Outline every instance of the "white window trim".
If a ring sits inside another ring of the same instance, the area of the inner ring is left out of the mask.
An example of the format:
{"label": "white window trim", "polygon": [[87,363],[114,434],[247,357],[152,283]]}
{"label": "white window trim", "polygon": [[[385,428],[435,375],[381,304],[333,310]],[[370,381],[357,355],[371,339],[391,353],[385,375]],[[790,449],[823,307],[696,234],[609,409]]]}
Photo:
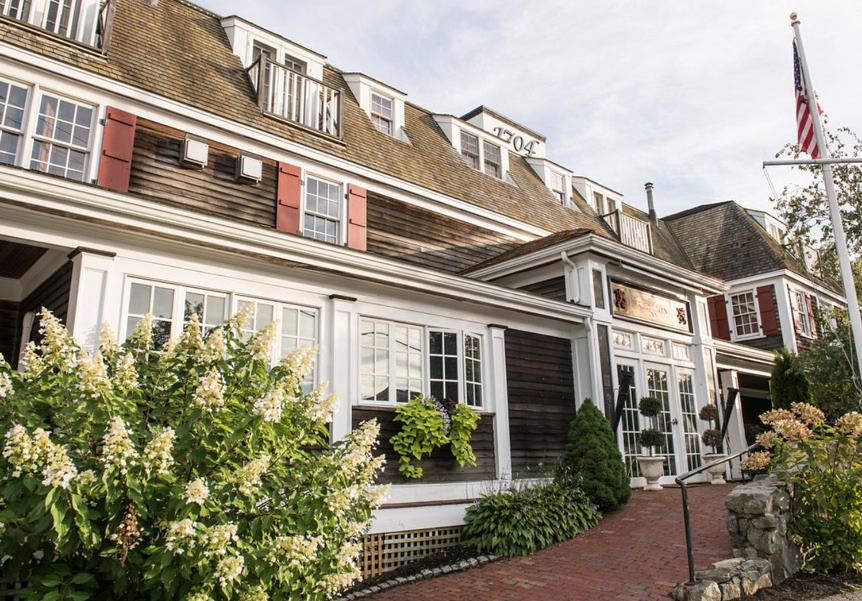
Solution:
{"label": "white window trim", "polygon": [[[281,316],[284,309],[313,311],[315,315],[315,328],[314,337],[315,345],[318,349],[316,360],[314,386],[319,382],[320,373],[321,317],[321,308],[244,294],[233,294],[230,305],[230,316],[236,315],[239,310],[239,302],[259,303],[273,306],[273,321],[283,326]],[[271,364],[276,365],[280,360],[282,339],[282,332],[280,328],[274,338],[271,350]]]}
{"label": "white window trim", "polygon": [[[303,236],[309,239],[330,244],[345,245],[347,240],[348,200],[347,195],[347,186],[346,182],[303,169],[302,184],[300,198],[300,230]],[[329,184],[338,186],[340,202],[339,219],[337,234],[337,239],[335,243],[331,243],[305,234],[305,217],[307,210],[307,200],[308,180],[309,178]]]}
{"label": "white window trim", "polygon": [[[392,344],[392,332],[394,327],[405,326],[422,329],[422,395],[430,397],[430,353],[429,336],[431,332],[457,333],[457,345],[459,404],[463,404],[478,412],[488,411],[489,405],[486,393],[489,357],[486,343],[487,337],[482,333],[469,329],[430,325],[376,316],[372,314],[358,314],[357,329],[358,333],[355,376],[356,395],[352,402],[353,406],[391,408],[402,406],[405,404],[394,399],[395,393],[395,354]],[[361,323],[366,320],[388,324],[390,329],[390,343],[389,372],[391,393],[388,401],[368,400],[362,399],[362,358]],[[478,337],[480,344],[479,366],[480,370],[480,384],[482,388],[482,401],[480,405],[466,405],[466,391],[464,342],[467,335]]]}
{"label": "white window trim", "polygon": [[[509,174],[508,149],[500,144],[499,139],[488,137],[484,131],[471,129],[459,125],[457,137],[458,141],[457,150],[460,156],[463,156],[462,135],[466,133],[478,139],[478,145],[479,167],[475,168],[471,165],[466,163],[469,167],[486,175],[496,180],[507,183],[511,183]],[[499,177],[486,172],[485,167],[485,154],[484,147],[486,143],[498,147],[500,151],[500,164],[499,162],[500,173]]]}
{"label": "white window trim", "polygon": [[[756,288],[735,290],[725,294],[725,305],[728,316],[728,319],[732,341],[743,341],[764,338],[763,323],[761,316],[758,296]],[[733,312],[733,304],[732,300],[734,296],[743,295],[741,294],[751,293],[757,322],[756,332],[749,334],[737,334],[735,319]]]}
{"label": "white window trim", "polygon": [[[396,137],[395,108],[395,99],[389,96],[372,89],[370,92],[370,102],[369,113],[371,117],[372,123],[377,131],[391,137]],[[381,99],[389,102],[391,115],[388,117],[374,110],[374,104],[375,96]],[[384,121],[388,121],[390,129],[388,134],[378,129],[374,121],[375,117]]]}
{"label": "white window trim", "polygon": [[[798,314],[802,328],[800,331],[795,329],[795,319],[792,324],[794,333],[809,339],[815,338],[816,324],[814,321],[815,317],[809,311],[807,300],[808,293],[803,289],[790,286],[791,318]],[[797,295],[802,302],[803,310],[801,313],[796,303]],[[807,318],[803,321],[803,315]],[[807,332],[805,327],[807,324]]]}

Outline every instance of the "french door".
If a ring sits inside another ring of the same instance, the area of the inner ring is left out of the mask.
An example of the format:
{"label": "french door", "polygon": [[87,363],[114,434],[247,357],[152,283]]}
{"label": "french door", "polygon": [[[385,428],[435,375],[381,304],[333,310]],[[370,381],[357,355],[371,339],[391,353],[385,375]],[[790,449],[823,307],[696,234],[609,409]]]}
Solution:
{"label": "french door", "polygon": [[661,403],[661,411],[653,420],[653,424],[644,424],[644,427],[654,427],[662,433],[664,438],[664,448],[657,450],[656,454],[664,457],[664,476],[673,476],[677,474],[674,434],[675,413],[672,409],[669,368],[665,367],[647,365],[645,369],[646,387],[646,395],[658,399]]}

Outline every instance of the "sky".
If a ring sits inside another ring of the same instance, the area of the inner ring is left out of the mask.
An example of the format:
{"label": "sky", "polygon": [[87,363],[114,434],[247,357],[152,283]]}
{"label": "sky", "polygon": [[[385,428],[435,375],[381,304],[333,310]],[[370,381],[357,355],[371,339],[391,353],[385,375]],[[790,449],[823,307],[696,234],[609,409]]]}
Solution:
{"label": "sky", "polygon": [[[654,181],[657,211],[662,216],[702,203],[734,199],[747,207],[770,210],[770,188],[760,166],[795,137],[795,104],[793,88],[790,12],[798,12],[812,79],[822,107],[834,125],[844,125],[862,133],[862,0],[592,0],[584,1],[330,0],[278,2],[270,0],[197,0],[220,15],[236,14],[327,56],[329,63],[346,71],[360,71],[408,93],[408,100],[433,112],[461,115],[482,103],[546,136],[548,158],[624,194],[626,202],[645,208],[644,181]],[[769,170],[777,190],[795,178],[788,168]]]}

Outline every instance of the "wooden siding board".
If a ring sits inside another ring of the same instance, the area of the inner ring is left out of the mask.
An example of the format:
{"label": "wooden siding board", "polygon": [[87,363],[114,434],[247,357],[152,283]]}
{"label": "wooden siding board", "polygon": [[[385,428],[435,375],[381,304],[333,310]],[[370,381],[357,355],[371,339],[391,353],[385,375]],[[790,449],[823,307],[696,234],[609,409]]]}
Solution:
{"label": "wooden siding board", "polygon": [[494,479],[496,470],[496,463],[493,424],[493,415],[482,414],[471,441],[471,445],[478,461],[475,467],[466,466],[462,469],[454,459],[448,445],[438,449],[418,464],[424,469],[424,476],[420,479],[408,479],[401,476],[398,471],[398,457],[388,440],[400,431],[400,423],[394,421],[395,413],[391,408],[353,407],[352,412],[352,423],[354,430],[364,421],[376,418],[380,426],[379,445],[375,454],[384,454],[388,463],[378,482],[402,484],[406,483],[455,482]]}
{"label": "wooden siding board", "polygon": [[531,476],[554,468],[565,446],[569,424],[575,414],[574,379],[572,363],[571,344],[568,339],[515,330],[506,330],[506,355],[510,440],[513,476],[518,477]]}
{"label": "wooden siding board", "polygon": [[263,161],[262,181],[255,185],[236,182],[235,177],[235,162],[241,151],[210,143],[209,162],[203,169],[190,169],[179,164],[183,139],[176,133],[151,122],[139,121],[135,139],[130,186],[130,192],[160,202],[265,227],[274,227],[275,218],[276,169],[272,161]]}
{"label": "wooden siding board", "polygon": [[561,301],[567,301],[565,282],[565,276],[558,277],[535,283],[522,287],[523,290]]}
{"label": "wooden siding board", "polygon": [[[69,298],[71,289],[72,263],[67,262],[50,276],[20,303],[17,325],[19,339],[23,334],[23,318],[27,312],[37,312],[43,307],[51,311],[61,322],[66,323],[68,311]],[[38,342],[41,338],[38,332],[38,320],[35,319],[30,339]]]}

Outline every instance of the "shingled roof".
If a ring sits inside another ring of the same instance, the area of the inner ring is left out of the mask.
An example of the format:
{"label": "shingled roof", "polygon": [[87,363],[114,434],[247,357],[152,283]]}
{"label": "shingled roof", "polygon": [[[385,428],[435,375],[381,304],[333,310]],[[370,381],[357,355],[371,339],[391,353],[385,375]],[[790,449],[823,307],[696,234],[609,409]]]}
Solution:
{"label": "shingled roof", "polygon": [[328,66],[324,70],[324,83],[343,92],[343,140],[335,141],[303,130],[262,113],[240,59],[234,55],[218,15],[181,0],[162,0],[152,4],[138,0],[117,0],[112,37],[105,57],[55,38],[0,19],[0,39],[100,75],[304,145],[548,231],[588,228],[605,237],[613,237],[593,216],[560,205],[522,156],[510,153],[510,173],[516,185],[480,173],[467,166],[434,121],[431,112],[408,103],[405,110],[405,128],[410,144],[377,132],[357,102],[338,69]]}
{"label": "shingled roof", "polygon": [[727,280],[733,280],[784,269],[794,272],[840,293],[840,286],[832,280],[822,278],[807,271],[803,263],[791,254],[777,241],[741,206],[732,200],[699,206],[662,218],[669,230],[690,258],[695,269],[703,273]]}

